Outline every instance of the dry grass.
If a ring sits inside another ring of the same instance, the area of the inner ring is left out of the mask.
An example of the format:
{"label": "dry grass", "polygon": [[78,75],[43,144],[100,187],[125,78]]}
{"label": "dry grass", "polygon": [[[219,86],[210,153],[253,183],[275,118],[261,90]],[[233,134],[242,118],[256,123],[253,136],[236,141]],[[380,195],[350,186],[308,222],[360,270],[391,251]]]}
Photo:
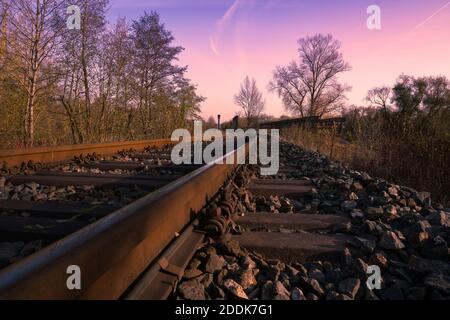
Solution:
{"label": "dry grass", "polygon": [[290,128],[281,130],[281,135],[285,140],[298,145],[306,149],[316,151],[346,165],[355,170],[364,171],[373,176],[380,177],[394,183],[411,187],[421,191],[428,191],[432,193],[434,200],[446,206],[450,206],[450,174],[445,154],[439,159],[431,160],[427,157],[423,157],[423,153],[418,150],[414,150],[414,146],[409,146],[404,143],[392,142],[388,145],[383,146],[381,150],[375,150],[369,141],[357,141],[350,143],[337,134],[335,130],[307,130],[299,128]]}

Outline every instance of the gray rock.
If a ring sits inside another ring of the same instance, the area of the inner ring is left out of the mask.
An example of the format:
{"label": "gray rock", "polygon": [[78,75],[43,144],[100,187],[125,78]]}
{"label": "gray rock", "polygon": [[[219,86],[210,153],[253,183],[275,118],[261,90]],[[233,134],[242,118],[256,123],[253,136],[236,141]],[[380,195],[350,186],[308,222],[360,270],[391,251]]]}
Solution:
{"label": "gray rock", "polygon": [[396,206],[392,205],[387,205],[385,209],[385,213],[384,220],[386,221],[390,221],[394,220],[398,218],[398,211]]}
{"label": "gray rock", "polygon": [[204,273],[200,270],[198,269],[188,269],[184,271],[183,278],[189,280],[194,279],[202,275]]}
{"label": "gray rock", "polygon": [[342,295],[335,291],[331,290],[332,291],[328,291],[326,295],[325,300],[333,301],[336,300],[340,300],[342,299]]}
{"label": "gray rock", "polygon": [[358,182],[354,182],[352,185],[352,189],[356,191],[360,191],[364,189],[364,187]]}
{"label": "gray rock", "polygon": [[0,243],[0,259],[10,259],[19,256],[21,251],[23,248],[25,244],[22,242],[16,242],[12,243],[8,242],[3,242],[5,243]]}
{"label": "gray rock", "polygon": [[449,251],[447,244],[447,243],[442,237],[438,236],[432,239],[429,239],[423,242],[423,246],[421,251],[422,255],[426,258],[439,260],[448,261]]}
{"label": "gray rock", "polygon": [[430,260],[421,258],[414,255],[410,257],[407,268],[413,274],[420,277],[425,276],[431,274],[441,274],[450,275],[450,265],[442,261],[436,260]]}
{"label": "gray rock", "polygon": [[210,287],[209,293],[212,299],[217,299],[221,300],[225,298],[225,294],[223,290],[215,284],[213,283]]}
{"label": "gray rock", "polygon": [[356,201],[352,200],[348,200],[350,201],[345,201],[341,203],[341,209],[345,212],[350,212],[355,209],[356,209],[358,205]]}
{"label": "gray rock", "polygon": [[252,270],[245,270],[241,272],[239,276],[239,283],[245,290],[252,286],[256,285],[257,283],[256,279]]}
{"label": "gray rock", "polygon": [[364,214],[362,210],[358,209],[354,209],[350,214],[350,217],[355,220],[362,220],[364,218]]}
{"label": "gray rock", "polygon": [[256,263],[248,256],[246,256],[241,259],[242,260],[241,265],[244,269],[249,269],[247,270],[255,269],[256,267]]}
{"label": "gray rock", "polygon": [[343,279],[344,275],[344,274],[340,268],[332,268],[334,269],[327,270],[325,271],[326,281],[330,283],[336,284],[340,282]]}
{"label": "gray rock", "polygon": [[294,263],[292,266],[296,269],[298,270],[301,275],[306,275],[308,271],[304,265],[300,263]]}
{"label": "gray rock", "polygon": [[291,266],[287,265],[286,266],[284,270],[284,271],[290,278],[294,277],[298,274],[299,274],[300,271]]}
{"label": "gray rock", "polygon": [[389,188],[388,189],[387,191],[389,195],[395,197],[396,195],[397,197],[399,193],[397,192],[399,192],[397,188],[394,186],[393,186]]}
{"label": "gray rock", "polygon": [[343,294],[348,295],[354,299],[360,287],[361,283],[359,279],[355,278],[349,278],[344,280],[339,283],[339,292]]}
{"label": "gray rock", "polygon": [[353,300],[353,298],[344,294],[341,294],[333,290],[332,290],[328,292],[325,298],[325,300],[332,301],[338,301]]}
{"label": "gray rock", "polygon": [[211,254],[210,254],[205,265],[205,271],[211,273],[213,273],[220,270],[225,266],[225,262],[224,258],[214,253],[213,253]]}
{"label": "gray rock", "polygon": [[450,295],[450,277],[440,274],[434,274],[427,277],[424,282],[425,286],[429,288],[435,289],[445,294],[446,295]]}
{"label": "gray rock", "polygon": [[415,200],[421,205],[426,206],[430,206],[431,204],[431,193],[422,191],[423,192],[416,192],[415,195]]}
{"label": "gray rock", "polygon": [[368,207],[366,210],[366,215],[367,219],[372,220],[376,220],[382,217],[384,213],[384,212],[383,208],[379,207]]}
{"label": "gray rock", "polygon": [[208,273],[204,275],[200,281],[200,282],[208,292],[209,288],[210,289],[213,283],[214,279],[212,274]]}
{"label": "gray rock", "polygon": [[237,257],[239,257],[246,256],[240,247],[239,243],[236,241],[232,240],[222,244],[221,249],[223,250],[225,254]]}
{"label": "gray rock", "polygon": [[402,229],[408,240],[413,246],[417,248],[421,248],[424,242],[429,239],[432,228],[429,222],[425,220],[421,221],[419,221],[414,223],[414,225],[404,229]]}
{"label": "gray rock", "polygon": [[440,212],[433,213],[426,217],[427,221],[429,221],[431,225],[446,226],[450,226],[449,219],[448,215],[444,212],[442,211],[438,211]]}
{"label": "gray rock", "polygon": [[378,245],[382,248],[390,250],[401,250],[405,248],[405,246],[403,243],[396,234],[396,233],[389,231],[385,231],[382,235]]}
{"label": "gray rock", "polygon": [[303,301],[307,299],[306,298],[302,290],[296,287],[294,287],[291,291],[290,296],[292,300],[299,300]]}
{"label": "gray rock", "polygon": [[349,200],[353,200],[355,201],[359,200],[359,197],[353,192],[348,196]]}
{"label": "gray rock", "polygon": [[349,266],[353,264],[354,260],[349,249],[347,248],[345,248],[342,254],[342,258],[341,259],[343,264],[347,266]]}
{"label": "gray rock", "polygon": [[306,299],[310,301],[316,301],[321,299],[316,295],[310,292],[308,294],[307,292]]}
{"label": "gray rock", "polygon": [[449,300],[443,296],[438,290],[433,290],[430,295],[430,300],[433,300],[442,301]]}
{"label": "gray rock", "polygon": [[42,241],[40,240],[35,240],[37,241],[30,242],[25,245],[21,251],[20,254],[21,257],[26,257],[42,249]]}
{"label": "gray rock", "polygon": [[358,231],[359,234],[364,235],[368,234],[373,235],[380,235],[383,233],[383,229],[381,227],[378,223],[374,221],[367,220],[363,222]]}
{"label": "gray rock", "polygon": [[269,280],[265,283],[264,283],[262,287],[261,298],[263,300],[272,300],[274,292],[274,287],[273,282]]}
{"label": "gray rock", "polygon": [[281,268],[277,265],[270,265],[267,270],[266,275],[268,279],[274,282],[277,281],[281,273]]}
{"label": "gray rock", "polygon": [[367,274],[368,265],[363,259],[359,258],[357,258],[354,264],[353,268],[355,275],[359,277],[360,278],[366,278]]}
{"label": "gray rock", "polygon": [[405,288],[410,287],[411,284],[413,284],[413,282],[406,269],[400,268],[391,268],[390,270],[391,274],[407,282],[407,284],[405,287]]}
{"label": "gray rock", "polygon": [[254,300],[259,299],[261,293],[261,289],[258,287],[257,286],[254,290],[249,293],[248,292],[248,296],[249,300]]}
{"label": "gray rock", "polygon": [[324,291],[317,280],[315,279],[304,277],[300,277],[300,282],[303,288],[307,289],[307,291],[310,291],[316,295],[320,297],[321,297],[324,295]]}
{"label": "gray rock", "polygon": [[194,260],[193,258],[189,264],[189,269],[198,269],[200,266],[202,262],[198,259],[194,258]]}
{"label": "gray rock", "polygon": [[365,295],[364,299],[370,301],[377,301],[381,299],[376,295],[374,291],[369,289],[367,286],[364,286],[365,290],[364,291]]}
{"label": "gray rock", "polygon": [[367,239],[360,237],[355,237],[347,241],[347,243],[356,248],[361,249],[364,253],[369,254],[371,254],[374,250],[376,246],[376,242],[372,240]]}
{"label": "gray rock", "polygon": [[408,300],[415,300],[420,301],[425,299],[426,289],[427,288],[421,287],[413,287],[405,289],[405,298]]}
{"label": "gray rock", "polygon": [[392,300],[397,301],[404,300],[404,296],[402,290],[399,288],[395,286],[390,286],[390,287],[386,289],[382,292],[381,297],[384,300]]}
{"label": "gray rock", "polygon": [[375,253],[370,257],[369,262],[372,265],[376,265],[380,267],[380,268],[384,270],[388,268],[389,264],[388,260],[384,254],[380,253]]}
{"label": "gray rock", "polygon": [[189,300],[206,300],[205,291],[203,286],[199,281],[195,280],[192,280],[181,283],[181,284],[178,288],[179,293],[181,294],[184,299]]}
{"label": "gray rock", "polygon": [[223,285],[227,292],[232,295],[233,298],[241,300],[248,300],[248,297],[243,288],[243,287],[233,280],[231,279],[226,279]]}
{"label": "gray rock", "polygon": [[4,258],[0,258],[0,269],[7,267],[10,263],[9,259]]}
{"label": "gray rock", "polygon": [[237,273],[240,269],[240,267],[238,263],[230,263],[232,264],[227,264],[227,270],[228,270],[232,273]]}
{"label": "gray rock", "polygon": [[286,288],[280,281],[276,281],[274,284],[273,288],[274,294],[274,300],[290,300],[290,294],[288,290]]}
{"label": "gray rock", "polygon": [[317,269],[314,269],[309,272],[309,277],[315,279],[320,283],[324,283],[325,281],[325,275],[321,270]]}
{"label": "gray rock", "polygon": [[227,269],[222,269],[222,270],[215,274],[215,280],[216,284],[221,285],[223,285],[223,283],[225,279],[228,275],[228,273],[229,273]]}

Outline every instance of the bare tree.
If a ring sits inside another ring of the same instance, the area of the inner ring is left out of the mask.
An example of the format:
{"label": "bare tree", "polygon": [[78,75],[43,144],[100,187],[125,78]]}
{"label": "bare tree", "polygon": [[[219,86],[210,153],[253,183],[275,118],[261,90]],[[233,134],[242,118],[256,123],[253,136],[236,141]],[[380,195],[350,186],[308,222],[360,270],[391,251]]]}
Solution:
{"label": "bare tree", "polygon": [[7,32],[8,12],[8,8],[7,4],[5,0],[0,0],[0,71],[4,65],[3,60],[4,55],[7,47],[6,45],[7,37]]}
{"label": "bare tree", "polygon": [[138,19],[132,23],[134,48],[135,48],[134,65],[135,78],[134,89],[138,98],[137,108],[140,115],[142,130],[145,134],[149,134],[152,128],[151,123],[153,116],[152,112],[155,108],[155,100],[158,92],[160,92],[175,85],[174,82],[178,80],[180,76],[184,74],[187,68],[175,65],[174,61],[178,60],[178,55],[185,49],[179,46],[173,46],[174,38],[171,32],[166,29],[164,24],[160,20],[159,14],[155,12],[146,13]]}
{"label": "bare tree", "polygon": [[217,125],[215,117],[211,116],[206,120],[206,127],[209,128],[217,128]]}
{"label": "bare tree", "polygon": [[335,111],[342,107],[343,102],[346,98],[345,93],[351,89],[348,86],[340,83],[338,79],[339,74],[351,70],[350,65],[344,61],[342,53],[340,53],[340,42],[333,39],[331,35],[326,35],[318,34],[314,36],[303,38],[298,41],[299,49],[299,61],[294,61],[285,67],[278,66],[274,72],[272,81],[269,86],[270,90],[277,92],[282,99],[285,109],[303,117],[308,116],[317,116],[322,117]]}
{"label": "bare tree", "polygon": [[383,87],[377,87],[370,90],[368,92],[365,100],[373,107],[381,107],[386,113],[389,109],[389,104],[388,106],[389,100],[390,100],[392,95],[392,89],[386,86],[381,86]]}
{"label": "bare tree", "polygon": [[[177,65],[178,55],[185,49],[173,44],[174,38],[161,21],[157,12],[146,13],[139,19],[130,23],[122,17],[115,25],[107,23],[106,14],[110,0],[0,0],[0,127],[1,145],[10,146],[29,144],[83,143],[157,137],[167,137],[174,128],[185,127],[190,120],[199,118],[200,105],[206,99],[197,94],[197,87],[185,76],[187,67]],[[71,29],[66,26],[68,5],[78,5],[81,10],[80,28]]]}
{"label": "bare tree", "polygon": [[106,110],[102,109],[94,111],[93,102],[97,100],[100,95],[111,92],[111,83],[106,80],[111,78],[111,74],[104,74],[104,66],[108,61],[107,57],[103,56],[104,48],[103,37],[106,27],[105,13],[109,0],[77,0],[75,4],[80,5],[81,12],[80,30],[71,30],[66,34],[59,58],[62,93],[58,97],[63,106],[71,124],[72,134],[76,143],[90,142],[98,139],[97,130]]}
{"label": "bare tree", "polygon": [[3,1],[3,5],[8,10],[7,23],[8,33],[5,38],[7,48],[6,59],[10,66],[10,74],[20,85],[26,93],[27,100],[24,110],[25,110],[24,127],[25,131],[24,140],[25,144],[30,146],[34,144],[35,126],[35,111],[39,93],[54,80],[54,75],[48,72],[44,75],[41,71],[52,56],[54,52],[59,38],[61,34],[65,29],[64,21],[59,18],[61,12],[64,8],[64,0],[15,0],[13,1]]}
{"label": "bare tree", "polygon": [[265,102],[263,99],[262,94],[259,90],[256,84],[256,80],[252,78],[251,80],[247,75],[241,87],[239,92],[234,98],[235,104],[241,107],[245,116],[247,120],[247,125],[250,126],[261,114],[265,107]]}

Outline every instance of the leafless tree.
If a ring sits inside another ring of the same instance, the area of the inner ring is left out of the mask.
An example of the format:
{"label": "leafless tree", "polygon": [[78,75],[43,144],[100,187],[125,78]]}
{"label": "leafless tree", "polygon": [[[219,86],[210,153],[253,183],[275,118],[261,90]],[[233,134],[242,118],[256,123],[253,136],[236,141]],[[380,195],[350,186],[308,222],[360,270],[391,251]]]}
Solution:
{"label": "leafless tree", "polygon": [[112,74],[103,74],[103,68],[108,61],[102,54],[105,47],[102,42],[106,24],[105,12],[109,0],[77,0],[73,2],[81,8],[80,30],[71,30],[66,34],[59,58],[62,93],[59,97],[71,124],[71,128],[75,142],[82,143],[97,140],[96,131],[99,127],[96,119],[101,119],[103,114],[93,112],[93,101],[97,100],[102,89],[109,93],[111,88],[100,87],[104,84],[111,86],[111,83],[101,81]]}
{"label": "leafless tree", "polygon": [[365,100],[369,103],[371,107],[381,107],[386,113],[390,108],[388,104],[392,96],[392,89],[386,86],[381,86],[383,87],[377,87],[370,90],[368,92]]}
{"label": "leafless tree", "polygon": [[241,107],[243,111],[244,115],[247,120],[247,125],[250,126],[261,114],[265,107],[265,102],[263,99],[262,94],[257,87],[255,79],[251,79],[247,76],[242,84],[239,92],[234,98],[235,104]]}
{"label": "leafless tree", "polygon": [[132,24],[135,53],[134,62],[134,89],[138,97],[137,108],[140,114],[141,123],[143,132],[147,134],[151,131],[151,121],[153,117],[152,112],[155,108],[155,102],[157,93],[175,85],[175,81],[184,74],[186,68],[175,65],[174,61],[178,60],[178,55],[185,49],[179,46],[173,46],[174,37],[171,32],[166,29],[159,16],[156,12],[145,12],[143,16]]}
{"label": "leafless tree", "polygon": [[[89,143],[127,139],[166,137],[176,128],[185,127],[190,120],[198,118],[203,97],[197,94],[197,88],[185,75],[187,67],[177,66],[178,55],[184,48],[173,44],[174,38],[161,21],[157,12],[146,13],[137,20],[130,23],[125,19],[119,19],[116,24],[109,24],[106,18],[109,0],[0,0],[0,133],[2,146],[13,146],[29,144]],[[68,17],[67,8],[76,4],[81,10],[80,28],[67,28]]]}
{"label": "leafless tree", "polygon": [[277,92],[282,99],[285,109],[290,112],[294,113],[303,117],[310,116],[317,116],[322,117],[335,111],[342,107],[343,103],[346,98],[345,94],[351,88],[339,82],[337,77],[342,73],[351,70],[350,65],[344,61],[342,53],[340,52],[341,44],[330,35],[317,34],[311,37],[302,38],[298,42],[299,61],[293,61],[288,66],[282,67],[278,66],[274,72],[272,81],[269,86],[270,90]]}
{"label": "leafless tree", "polygon": [[206,127],[209,128],[216,128],[217,126],[216,119],[212,116],[211,116],[207,119],[206,123]]}
{"label": "leafless tree", "polygon": [[54,80],[54,75],[47,71],[44,76],[42,70],[50,59],[51,59],[57,45],[57,41],[65,29],[65,24],[63,20],[59,19],[62,10],[64,10],[64,0],[19,0],[9,1],[3,0],[3,6],[7,11],[7,34],[4,38],[7,47],[6,60],[10,67],[9,71],[11,76],[19,83],[26,93],[26,99],[24,123],[24,141],[26,145],[33,145],[35,132],[35,111],[39,93]]}

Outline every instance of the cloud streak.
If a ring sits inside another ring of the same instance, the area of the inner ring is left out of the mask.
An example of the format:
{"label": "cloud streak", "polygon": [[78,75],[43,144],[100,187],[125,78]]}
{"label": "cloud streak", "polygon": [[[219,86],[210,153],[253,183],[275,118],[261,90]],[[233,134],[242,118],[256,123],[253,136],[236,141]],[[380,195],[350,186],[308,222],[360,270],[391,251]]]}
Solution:
{"label": "cloud streak", "polygon": [[131,1],[127,0],[111,0],[111,8],[134,8],[169,7],[195,7],[218,6],[222,6],[221,1],[211,0],[135,0]]}
{"label": "cloud streak", "polygon": [[442,11],[448,6],[450,5],[450,1],[436,11],[430,16],[426,19],[414,27],[412,30],[413,31],[417,30],[419,28],[425,24],[433,18]]}
{"label": "cloud streak", "polygon": [[210,47],[213,52],[217,57],[220,53],[218,49],[218,42],[223,31],[226,26],[236,13],[238,9],[242,2],[242,0],[235,0],[233,3],[227,10],[221,18],[217,21],[216,25],[216,29],[214,33],[210,38]]}

